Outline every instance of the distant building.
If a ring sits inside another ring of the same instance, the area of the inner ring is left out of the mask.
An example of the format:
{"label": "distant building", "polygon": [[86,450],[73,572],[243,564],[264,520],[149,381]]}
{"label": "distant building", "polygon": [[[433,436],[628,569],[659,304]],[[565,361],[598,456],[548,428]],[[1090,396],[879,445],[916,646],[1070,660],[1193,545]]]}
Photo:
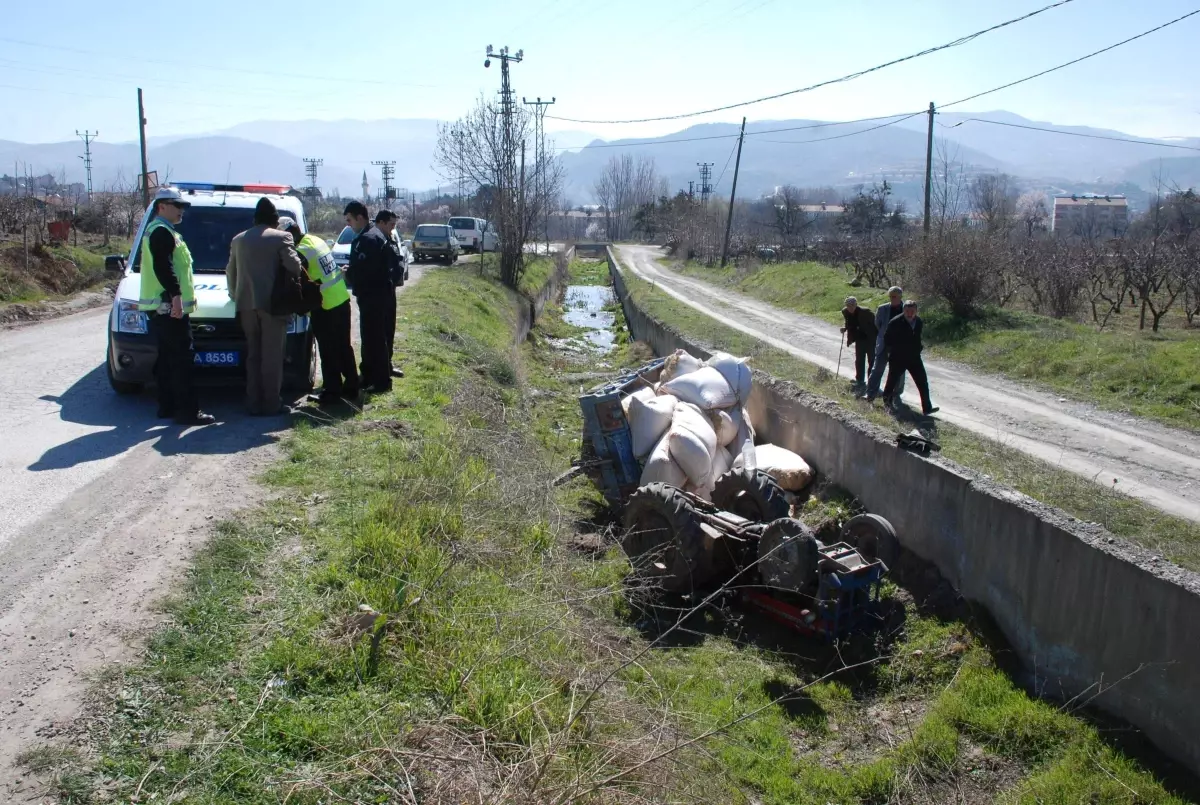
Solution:
{"label": "distant building", "polygon": [[1125,195],[1102,195],[1090,194],[1055,195],[1051,231],[1059,234],[1096,236],[1124,233],[1128,223],[1128,204]]}
{"label": "distant building", "polygon": [[799,205],[796,209],[806,214],[810,214],[816,217],[833,216],[841,215],[844,211],[844,206],[839,204],[828,204],[823,202],[819,204],[807,204]]}

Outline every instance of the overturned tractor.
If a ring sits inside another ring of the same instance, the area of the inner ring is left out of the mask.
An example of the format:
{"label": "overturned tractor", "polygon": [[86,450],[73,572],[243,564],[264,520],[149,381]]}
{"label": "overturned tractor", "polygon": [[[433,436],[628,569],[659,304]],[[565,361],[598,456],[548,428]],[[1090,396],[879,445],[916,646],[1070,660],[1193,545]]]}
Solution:
{"label": "overturned tractor", "polygon": [[743,603],[798,631],[833,639],[861,626],[879,600],[880,584],[899,549],[894,530],[885,519],[868,513],[848,520],[837,543],[823,544],[804,523],[790,517],[788,497],[765,472],[735,469],[718,480],[712,503],[670,485],[655,483],[636,489],[626,504],[622,545],[633,566],[633,578],[638,588],[667,594],[696,595],[727,591],[739,596]]}

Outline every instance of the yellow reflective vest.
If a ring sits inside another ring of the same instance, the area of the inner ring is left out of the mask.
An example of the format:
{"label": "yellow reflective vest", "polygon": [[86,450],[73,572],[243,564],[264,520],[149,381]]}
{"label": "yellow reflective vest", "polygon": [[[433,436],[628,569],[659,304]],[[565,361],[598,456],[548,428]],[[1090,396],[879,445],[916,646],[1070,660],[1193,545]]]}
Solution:
{"label": "yellow reflective vest", "polygon": [[174,237],[175,245],[172,257],[173,271],[180,285],[183,311],[187,315],[193,313],[196,307],[193,274],[193,259],[190,251],[183,239],[166,220],[156,217],[147,225],[141,241],[140,274],[140,284],[138,310],[166,314],[170,312],[170,302],[163,300],[164,288],[155,274],[149,243],[151,233],[160,228],[167,228]]}
{"label": "yellow reflective vest", "polygon": [[297,245],[297,250],[306,258],[309,278],[320,284],[322,295],[322,309],[328,310],[339,306],[350,300],[350,293],[345,283],[344,272],[335,262],[331,251],[324,241],[310,234],[305,234]]}

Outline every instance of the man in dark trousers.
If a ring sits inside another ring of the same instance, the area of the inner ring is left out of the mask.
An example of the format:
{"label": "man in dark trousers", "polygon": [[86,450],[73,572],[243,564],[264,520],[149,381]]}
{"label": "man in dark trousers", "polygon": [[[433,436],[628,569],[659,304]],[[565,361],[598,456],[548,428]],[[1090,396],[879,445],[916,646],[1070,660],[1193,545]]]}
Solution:
{"label": "man in dark trousers", "polygon": [[927,416],[939,411],[931,404],[927,374],[921,356],[923,322],[917,314],[917,303],[910,299],[903,302],[903,313],[890,321],[884,336],[889,355],[888,375],[883,394],[885,405],[890,407],[894,404],[896,389],[902,376],[906,372],[911,375],[920,395],[923,414]]}
{"label": "man in dark trousers", "polygon": [[[401,246],[395,231],[397,225],[398,217],[394,212],[385,209],[377,212],[375,219],[375,226],[384,234],[392,254],[392,281],[394,289],[402,286],[404,282],[404,264]],[[388,332],[388,351],[391,376],[395,378],[405,377],[403,371],[392,364],[396,325],[395,297],[393,295],[393,309],[391,319],[391,326]]]}
{"label": "man in dark trousers", "polygon": [[392,280],[392,269],[395,256],[384,233],[371,224],[367,208],[361,202],[351,201],[344,209],[345,221],[357,234],[351,245],[350,260],[347,272],[359,310],[363,390],[378,393],[389,392],[392,386],[389,346],[389,335],[395,327],[396,305],[395,289]]}
{"label": "man in dark trousers", "polygon": [[[903,313],[902,302],[902,289],[898,286],[892,286],[888,291],[889,301],[878,307],[875,316],[875,324],[877,332],[874,363],[868,380],[866,393],[863,398],[872,402],[878,394],[884,379],[884,372],[888,364],[888,355],[884,337],[889,322]],[[904,380],[902,376],[894,394],[898,396],[904,391]]]}
{"label": "man in dark trousers", "polygon": [[184,210],[190,205],[174,187],[164,187],[158,191],[151,213],[152,219],[145,229],[140,248],[140,283],[138,309],[147,313],[150,330],[155,336],[158,351],[155,368],[159,418],[173,418],[181,425],[206,425],[215,421],[214,417],[199,410],[193,383],[194,348],[189,320],[196,307],[191,252],[175,228],[183,220]]}
{"label": "man in dark trousers", "polygon": [[312,326],[319,350],[324,388],[317,400],[321,406],[333,405],[346,400],[357,402],[359,394],[359,378],[351,338],[351,312],[350,291],[346,286],[343,271],[334,261],[331,250],[321,238],[301,232],[299,225],[289,217],[281,217],[278,228],[291,234],[301,261],[310,278],[321,286],[322,306],[311,314]]}
{"label": "man in dark trousers", "polygon": [[855,386],[861,388],[864,384],[868,367],[873,371],[875,360],[875,345],[877,338],[877,331],[874,317],[868,310],[859,306],[855,297],[851,296],[846,298],[842,313],[845,324],[841,331],[846,335],[846,345],[855,347]]}

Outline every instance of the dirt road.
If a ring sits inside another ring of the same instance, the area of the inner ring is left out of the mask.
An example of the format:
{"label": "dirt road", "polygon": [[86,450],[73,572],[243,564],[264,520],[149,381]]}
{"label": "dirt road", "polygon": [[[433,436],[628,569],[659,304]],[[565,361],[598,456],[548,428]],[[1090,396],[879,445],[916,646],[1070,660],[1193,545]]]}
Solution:
{"label": "dirt road", "polygon": [[[937,417],[1109,486],[1118,478],[1117,488],[1174,515],[1200,521],[1200,436],[1098,409],[1025,387],[997,376],[976,374],[960,366],[927,361],[932,397],[941,410]],[[841,337],[837,327],[812,317],[783,310],[747,296],[674,273],[657,263],[664,255],[655,247],[621,246],[617,249],[622,266],[654,283],[675,298],[725,324],[808,361],[835,371]],[[914,401],[916,394],[910,381],[904,397]],[[844,374],[848,363],[844,354],[842,369]]]}
{"label": "dirt road", "polygon": [[[217,522],[266,494],[253,480],[278,454],[275,442],[289,426],[288,418],[250,418],[243,413],[239,389],[201,390],[202,404],[219,422],[206,428],[183,428],[156,420],[152,396],[120,397],[110,390],[104,368],[107,308],[0,332],[0,376],[6,378],[0,400],[0,652],[0,803],[37,801],[37,790],[11,765],[19,752],[64,733],[79,712],[89,673],[128,656],[156,619],[155,606]],[[408,288],[420,278],[424,267],[413,266]]]}

